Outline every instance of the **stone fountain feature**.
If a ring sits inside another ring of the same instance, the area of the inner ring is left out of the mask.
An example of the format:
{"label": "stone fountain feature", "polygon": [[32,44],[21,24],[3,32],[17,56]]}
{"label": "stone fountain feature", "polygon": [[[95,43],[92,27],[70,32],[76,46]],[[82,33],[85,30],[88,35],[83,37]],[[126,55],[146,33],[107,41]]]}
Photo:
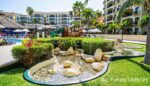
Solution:
{"label": "stone fountain feature", "polygon": [[[25,72],[24,75],[25,79],[33,83],[44,85],[63,85],[74,84],[83,82],[91,80],[96,78],[100,76],[106,72],[108,68],[109,60],[110,57],[115,56],[124,56],[136,55],[134,56],[141,55],[145,55],[142,53],[128,48],[124,45],[118,45],[117,47],[116,45],[114,51],[108,52],[102,52],[102,50],[101,49],[97,49],[94,55],[89,55],[85,54],[79,50],[75,50],[71,47],[66,51],[62,51],[58,48],[55,48],[53,54],[54,52],[54,56],[51,59],[40,63],[34,66]],[[135,50],[135,47],[134,48]]]}
{"label": "stone fountain feature", "polygon": [[[36,83],[42,83],[42,84],[46,83],[50,85],[62,85],[67,84],[80,83],[80,82],[89,80],[93,79],[94,75],[96,77],[98,73],[99,73],[103,70],[106,63],[107,63],[108,59],[107,60],[103,60],[103,53],[101,49],[97,49],[94,55],[95,56],[85,54],[80,51],[76,50],[75,50],[71,47],[66,51],[60,51],[60,49],[58,48],[54,49],[54,55],[51,59],[40,63],[34,66],[28,71],[28,76],[29,74],[31,79],[32,77],[32,81],[33,81]],[[107,58],[106,56],[105,58]]]}

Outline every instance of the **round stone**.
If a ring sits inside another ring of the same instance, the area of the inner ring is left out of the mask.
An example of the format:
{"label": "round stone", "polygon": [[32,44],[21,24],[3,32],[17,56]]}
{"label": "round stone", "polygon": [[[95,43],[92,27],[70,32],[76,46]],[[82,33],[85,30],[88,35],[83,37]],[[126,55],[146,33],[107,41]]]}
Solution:
{"label": "round stone", "polygon": [[89,58],[85,58],[85,62],[90,63],[96,62],[94,61],[96,60],[92,57],[87,57]]}
{"label": "round stone", "polygon": [[74,68],[67,68],[69,69],[64,69],[62,72],[64,76],[71,77],[76,76],[81,74],[82,73],[78,70]]}
{"label": "round stone", "polygon": [[97,49],[94,55],[95,60],[99,62],[102,61],[102,57],[103,53],[101,49]]}
{"label": "round stone", "polygon": [[104,62],[95,62],[91,64],[91,65],[93,69],[93,70],[98,71],[102,70],[102,69],[104,66]]}
{"label": "round stone", "polygon": [[65,61],[63,64],[64,68],[69,68],[75,64],[71,61]]}

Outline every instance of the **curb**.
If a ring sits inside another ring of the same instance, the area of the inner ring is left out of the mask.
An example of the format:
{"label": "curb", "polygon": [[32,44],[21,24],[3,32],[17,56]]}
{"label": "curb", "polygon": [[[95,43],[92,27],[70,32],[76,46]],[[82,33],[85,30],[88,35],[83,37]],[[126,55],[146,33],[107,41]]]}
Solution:
{"label": "curb", "polygon": [[106,62],[106,64],[102,71],[97,74],[94,76],[88,79],[76,81],[77,82],[65,83],[60,84],[54,83],[56,84],[52,83],[48,82],[50,83],[46,82],[44,82],[32,79],[32,78],[29,73],[29,70],[26,70],[23,75],[25,80],[30,81],[28,82],[40,85],[46,85],[50,86],[48,85],[53,86],[59,86],[68,85],[72,85],[76,84],[83,83],[96,79],[105,74],[108,70],[110,62],[113,61],[124,59],[133,58],[142,57],[146,55],[141,55],[137,56],[115,56],[110,58],[108,62]]}

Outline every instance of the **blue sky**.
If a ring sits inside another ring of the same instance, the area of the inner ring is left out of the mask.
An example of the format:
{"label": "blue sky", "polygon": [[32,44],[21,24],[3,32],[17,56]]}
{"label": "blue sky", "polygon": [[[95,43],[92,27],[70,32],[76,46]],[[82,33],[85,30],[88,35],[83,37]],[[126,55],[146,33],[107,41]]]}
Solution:
{"label": "blue sky", "polygon": [[[32,6],[30,7],[34,8],[35,11],[49,12],[56,11],[70,11],[72,8],[72,4],[76,1],[80,1],[84,2],[84,0],[0,0],[0,10],[2,10],[8,12],[15,12],[19,13],[26,14],[26,9],[28,6]],[[103,11],[103,0],[89,0],[89,3],[87,7],[90,7],[94,9],[95,10],[99,9],[99,10]]]}

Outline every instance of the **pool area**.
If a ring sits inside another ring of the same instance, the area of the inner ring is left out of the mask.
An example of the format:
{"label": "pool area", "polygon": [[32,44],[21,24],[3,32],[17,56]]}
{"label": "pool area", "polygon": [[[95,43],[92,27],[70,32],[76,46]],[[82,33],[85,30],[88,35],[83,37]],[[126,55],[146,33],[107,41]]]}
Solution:
{"label": "pool area", "polygon": [[5,39],[9,42],[17,43],[22,41],[22,39],[16,38],[7,38]]}

